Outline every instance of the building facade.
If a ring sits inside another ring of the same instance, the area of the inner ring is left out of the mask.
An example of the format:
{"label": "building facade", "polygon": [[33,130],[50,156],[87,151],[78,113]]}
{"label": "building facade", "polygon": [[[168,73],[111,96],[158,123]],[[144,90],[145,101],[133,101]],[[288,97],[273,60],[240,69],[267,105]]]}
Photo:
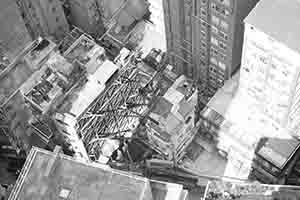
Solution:
{"label": "building facade", "polygon": [[231,0],[187,0],[183,1],[179,0],[168,0],[163,2],[164,8],[167,45],[167,49],[170,55],[170,64],[174,65],[176,72],[185,74],[198,82],[200,81],[208,87],[208,93],[212,95],[219,88],[224,84],[224,80],[227,80],[239,68],[240,64],[243,39],[243,31],[244,29],[242,21],[259,0],[249,0],[245,1]]}
{"label": "building facade", "polygon": [[104,27],[101,16],[101,10],[102,10],[97,0],[73,0],[69,1],[70,11],[70,22],[74,25],[80,28],[86,32],[87,33],[95,37],[99,37],[103,32],[104,34]]}
{"label": "building facade", "polygon": [[29,32],[33,38],[37,38],[39,36],[47,36],[49,35],[54,36],[55,39],[61,39],[69,30],[69,26],[66,19],[64,11],[62,6],[62,2],[58,0],[51,0],[47,1],[43,0],[29,0],[25,1],[21,0],[17,0],[17,3],[21,12],[27,28]]}
{"label": "building facade", "polygon": [[[288,5],[278,0],[274,1],[275,5],[269,8],[268,3],[272,2],[268,0],[261,1],[245,20],[245,32],[242,65],[240,76],[240,89],[246,93],[263,113],[281,126],[289,129],[290,133],[298,137],[300,129],[299,124],[299,101],[300,103],[299,93],[300,53],[299,42],[297,36],[300,32],[298,26],[286,22],[296,19],[300,16],[299,12],[300,4],[295,0],[291,1]],[[287,13],[284,19],[276,15],[283,8]],[[273,25],[273,19],[278,19],[279,25]],[[264,15],[266,12],[270,13],[267,17]]]}

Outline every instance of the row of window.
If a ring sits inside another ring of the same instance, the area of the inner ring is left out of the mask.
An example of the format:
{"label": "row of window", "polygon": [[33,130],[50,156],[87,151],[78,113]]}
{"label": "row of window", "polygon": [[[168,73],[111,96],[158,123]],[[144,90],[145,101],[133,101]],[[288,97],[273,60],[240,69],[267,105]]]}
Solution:
{"label": "row of window", "polygon": [[211,36],[210,42],[217,47],[219,47],[221,50],[226,51],[227,49],[227,44],[224,42],[220,41],[216,38],[213,36]]}
{"label": "row of window", "polygon": [[224,71],[226,70],[226,66],[223,62],[219,61],[213,56],[211,54],[210,59],[210,63],[215,65],[216,66],[217,66]]}
{"label": "row of window", "polygon": [[218,67],[213,65],[209,65],[209,72],[215,74],[215,76],[219,77],[221,79],[225,79],[225,71],[222,69]]}
{"label": "row of window", "polygon": [[224,20],[223,20],[216,16],[215,15],[211,15],[211,19],[212,25],[217,26],[215,27],[220,27],[222,29],[226,32],[228,32],[229,26],[229,24]]}
{"label": "row of window", "polygon": [[210,54],[211,56],[220,58],[222,60],[226,60],[226,55],[223,53],[217,50],[215,47],[211,46],[210,49]]}

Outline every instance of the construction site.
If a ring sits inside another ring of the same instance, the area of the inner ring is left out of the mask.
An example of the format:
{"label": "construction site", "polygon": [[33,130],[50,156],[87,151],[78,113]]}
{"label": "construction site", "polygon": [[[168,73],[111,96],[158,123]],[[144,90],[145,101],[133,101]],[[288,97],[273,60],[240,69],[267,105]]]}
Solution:
{"label": "construction site", "polygon": [[[229,75],[214,93],[205,80],[194,80],[187,74],[177,72],[176,67],[188,57],[184,52],[182,57],[168,48],[172,39],[166,33],[170,28],[166,20],[166,12],[170,11],[171,4],[160,0],[93,0],[11,1],[6,0],[0,3],[0,21],[7,30],[0,30],[0,199],[50,199],[103,199],[107,200],[122,199],[169,200],[300,199],[300,152],[298,109],[299,57],[300,51],[290,40],[284,41],[284,36],[277,35],[277,28],[267,26],[259,19],[270,20],[262,13],[269,8],[272,15],[276,13],[275,7],[268,8],[268,0],[261,0],[245,18],[243,24],[243,47],[240,67]],[[226,12],[229,5],[223,2],[215,4],[212,0],[212,8],[218,10],[220,5]],[[13,28],[6,24],[5,17],[12,21],[18,29]],[[185,8],[198,6],[195,0],[194,4],[186,3]],[[294,34],[299,33],[288,25],[287,30]],[[174,56],[181,61],[171,66]],[[217,68],[211,64],[207,66],[198,67]],[[286,6],[276,0],[277,6]],[[295,12],[294,8],[286,7],[291,12]],[[199,77],[210,76],[208,72]],[[294,7],[300,8],[295,2]]]}

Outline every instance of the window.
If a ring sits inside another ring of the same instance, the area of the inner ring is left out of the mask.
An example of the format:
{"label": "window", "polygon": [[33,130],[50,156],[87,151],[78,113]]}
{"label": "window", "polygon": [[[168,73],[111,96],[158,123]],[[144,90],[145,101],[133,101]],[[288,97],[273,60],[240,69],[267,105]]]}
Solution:
{"label": "window", "polygon": [[217,34],[218,34],[218,30],[215,26],[211,26],[211,29],[212,33]]}
{"label": "window", "polygon": [[219,12],[220,10],[220,9],[215,3],[211,3],[211,8],[216,11]]}
{"label": "window", "polygon": [[219,67],[223,70],[225,71],[226,67],[226,65],[224,63],[220,62],[219,63]]}
{"label": "window", "polygon": [[210,58],[210,62],[213,64],[217,65],[217,61],[215,57],[211,56]]}
{"label": "window", "polygon": [[215,37],[211,37],[211,43],[215,45],[216,46],[218,46],[218,41]]}
{"label": "window", "polygon": [[218,53],[216,49],[212,47],[211,46],[210,53],[211,55],[217,57],[218,55]]}
{"label": "window", "polygon": [[192,118],[190,115],[186,120],[185,123],[186,124],[188,124]]}
{"label": "window", "polygon": [[63,190],[62,188],[59,194],[59,197],[63,199],[67,199],[71,191],[68,189],[63,188]]}
{"label": "window", "polygon": [[213,24],[217,26],[219,25],[220,21],[220,19],[214,15],[213,14],[211,19]]}
{"label": "window", "polygon": [[219,51],[219,55],[222,60],[226,60],[226,55],[220,52]]}
{"label": "window", "polygon": [[207,0],[202,0],[201,2],[202,4],[206,4],[207,2]]}
{"label": "window", "polygon": [[227,48],[225,43],[221,42],[217,43],[219,44],[219,47],[225,51],[226,51]]}
{"label": "window", "polygon": [[202,30],[200,32],[203,37],[206,37],[206,32]]}
{"label": "window", "polygon": [[219,0],[221,4],[228,6],[230,6],[230,0]]}
{"label": "window", "polygon": [[201,46],[204,48],[206,48],[206,43],[202,42],[201,41]]}
{"label": "window", "polygon": [[223,20],[221,20],[220,25],[220,27],[226,31],[228,31],[229,26],[228,23]]}
{"label": "window", "polygon": [[224,32],[219,31],[219,34],[222,39],[227,40],[228,40],[228,38],[227,34],[223,33]]}
{"label": "window", "polygon": [[207,15],[206,10],[202,9],[201,10],[201,14],[202,16],[206,16]]}

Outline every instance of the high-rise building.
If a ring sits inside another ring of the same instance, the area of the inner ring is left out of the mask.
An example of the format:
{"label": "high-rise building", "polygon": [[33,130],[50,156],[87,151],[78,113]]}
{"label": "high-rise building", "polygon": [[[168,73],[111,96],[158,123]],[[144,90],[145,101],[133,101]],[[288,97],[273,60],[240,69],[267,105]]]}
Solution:
{"label": "high-rise building", "polygon": [[23,50],[23,48],[31,42],[31,38],[26,28],[23,20],[16,4],[15,1],[7,0],[2,0],[0,3],[0,23],[1,27],[0,32],[0,72],[6,68],[5,65],[8,65],[10,61],[12,61],[17,55],[19,53]]}
{"label": "high-rise building", "polygon": [[[201,113],[202,128],[203,134],[211,133],[209,137],[213,137],[216,141],[218,149],[226,153],[229,163],[234,161],[240,169],[244,164],[245,168],[251,165],[251,175],[263,182],[276,183],[289,174],[288,168],[292,167],[299,149],[299,141],[295,137],[299,137],[299,90],[300,54],[299,41],[297,37],[300,33],[298,18],[300,17],[300,4],[298,0],[293,0],[288,3],[280,0],[261,0],[245,19],[245,25],[242,61],[239,77],[235,76],[218,91]],[[293,180],[298,184],[299,176],[297,175]],[[277,14],[284,11],[282,15]]]}
{"label": "high-rise building", "polygon": [[243,40],[243,33],[244,29],[242,21],[259,0],[184,0],[167,0],[163,1],[165,20],[167,47],[170,57],[169,63],[174,66],[177,73],[182,73],[192,78],[196,81],[200,81],[204,83],[208,86],[208,93],[212,94],[224,84],[224,80],[227,80],[237,70],[240,65]]}
{"label": "high-rise building", "polygon": [[69,30],[69,26],[66,19],[64,11],[62,6],[62,2],[58,0],[25,0],[27,1],[20,0],[16,0],[19,7],[26,25],[29,32],[33,38],[37,38],[39,36],[46,36],[50,35],[53,36],[57,39],[61,39]]}

